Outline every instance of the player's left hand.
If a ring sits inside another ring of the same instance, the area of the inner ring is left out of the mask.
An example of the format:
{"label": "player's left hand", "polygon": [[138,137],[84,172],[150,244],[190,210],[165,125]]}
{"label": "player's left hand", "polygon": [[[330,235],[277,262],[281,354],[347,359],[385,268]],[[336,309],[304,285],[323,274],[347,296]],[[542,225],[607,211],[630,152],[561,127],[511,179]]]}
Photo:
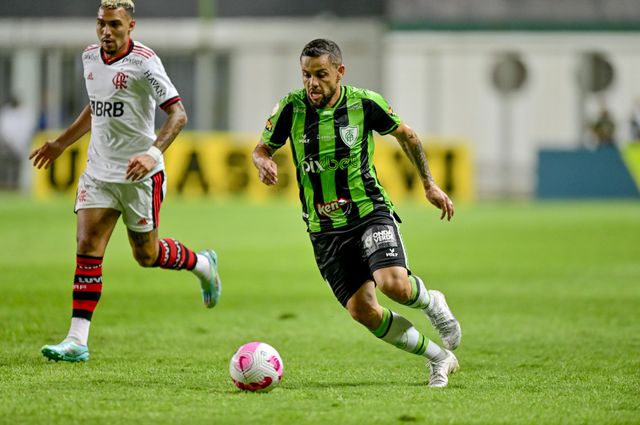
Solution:
{"label": "player's left hand", "polygon": [[154,168],[156,164],[156,160],[151,156],[147,154],[143,154],[131,158],[128,162],[128,166],[126,174],[126,179],[129,179],[133,181],[137,181],[143,178],[150,171]]}
{"label": "player's left hand", "polygon": [[430,203],[431,203],[440,209],[442,212],[440,219],[444,219],[446,215],[448,221],[450,221],[454,214],[454,208],[453,203],[446,193],[441,189],[434,183],[432,183],[429,188],[425,190],[426,196]]}

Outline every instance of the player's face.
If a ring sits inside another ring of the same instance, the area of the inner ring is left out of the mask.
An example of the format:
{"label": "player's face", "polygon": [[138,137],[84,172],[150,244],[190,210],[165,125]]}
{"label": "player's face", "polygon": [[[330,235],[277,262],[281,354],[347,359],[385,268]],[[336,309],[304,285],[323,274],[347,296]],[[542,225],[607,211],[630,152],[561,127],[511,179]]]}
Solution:
{"label": "player's face", "polygon": [[103,50],[108,57],[115,56],[123,52],[128,46],[130,34],[135,26],[135,21],[127,13],[125,9],[121,7],[113,9],[99,7],[96,25],[97,35]]}
{"label": "player's face", "polygon": [[301,61],[302,77],[308,100],[315,108],[323,108],[329,106],[333,106],[338,99],[340,94],[340,81],[345,72],[345,68],[343,64],[337,66],[331,62],[328,54],[317,57],[302,56]]}

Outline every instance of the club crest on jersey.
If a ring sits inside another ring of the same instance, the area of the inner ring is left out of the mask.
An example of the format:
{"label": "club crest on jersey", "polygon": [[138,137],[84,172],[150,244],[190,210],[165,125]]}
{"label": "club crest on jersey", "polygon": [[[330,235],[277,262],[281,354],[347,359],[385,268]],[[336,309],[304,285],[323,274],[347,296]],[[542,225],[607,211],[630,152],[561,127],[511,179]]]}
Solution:
{"label": "club crest on jersey", "polygon": [[119,90],[122,89],[126,89],[127,85],[128,75],[122,72],[119,72],[113,77],[112,81],[114,85],[115,88]]}
{"label": "club crest on jersey", "polygon": [[358,138],[358,134],[359,132],[358,127],[354,126],[346,126],[344,127],[340,127],[339,132],[340,130],[340,135],[343,141],[347,146],[352,147],[356,142]]}

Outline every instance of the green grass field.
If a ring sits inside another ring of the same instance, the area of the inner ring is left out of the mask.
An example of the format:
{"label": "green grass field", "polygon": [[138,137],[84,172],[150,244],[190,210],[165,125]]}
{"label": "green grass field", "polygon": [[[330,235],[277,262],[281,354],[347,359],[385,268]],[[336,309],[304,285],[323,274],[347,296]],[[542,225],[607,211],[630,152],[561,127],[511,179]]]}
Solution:
{"label": "green grass field", "polygon": [[[195,250],[211,247],[219,251],[223,284],[221,304],[211,311],[201,306],[198,283],[189,273],[139,268],[131,256],[122,223],[117,226],[105,258],[103,297],[94,317],[90,343],[92,360],[85,364],[48,363],[40,354],[42,344],[59,342],[68,330],[75,256],[75,220],[70,199],[42,203],[0,194],[0,424],[390,424],[607,424],[640,423],[640,203],[497,203],[460,206],[452,223],[439,222],[437,210],[427,205],[401,205],[402,229],[413,271],[425,278],[428,287],[442,289],[463,327],[463,342],[457,353],[462,368],[445,390],[428,389],[425,361],[380,342],[348,317],[317,272],[297,205],[169,200],[162,209],[161,236],[173,236]],[[265,341],[276,347],[284,358],[285,372],[281,385],[269,394],[242,393],[234,388],[228,375],[228,361],[237,347],[251,340]],[[422,313],[382,300],[413,321],[419,329],[440,342]]]}

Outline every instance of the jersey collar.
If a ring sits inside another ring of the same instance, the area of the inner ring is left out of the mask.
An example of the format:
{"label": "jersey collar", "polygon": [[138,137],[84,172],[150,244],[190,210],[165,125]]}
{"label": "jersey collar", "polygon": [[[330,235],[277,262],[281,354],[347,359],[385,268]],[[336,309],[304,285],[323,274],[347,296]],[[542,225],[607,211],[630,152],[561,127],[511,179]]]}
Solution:
{"label": "jersey collar", "polygon": [[129,39],[129,43],[127,48],[124,53],[121,54],[112,58],[107,58],[101,46],[100,51],[100,55],[102,59],[104,64],[109,65],[110,65],[116,62],[130,54],[134,47],[133,39]]}

